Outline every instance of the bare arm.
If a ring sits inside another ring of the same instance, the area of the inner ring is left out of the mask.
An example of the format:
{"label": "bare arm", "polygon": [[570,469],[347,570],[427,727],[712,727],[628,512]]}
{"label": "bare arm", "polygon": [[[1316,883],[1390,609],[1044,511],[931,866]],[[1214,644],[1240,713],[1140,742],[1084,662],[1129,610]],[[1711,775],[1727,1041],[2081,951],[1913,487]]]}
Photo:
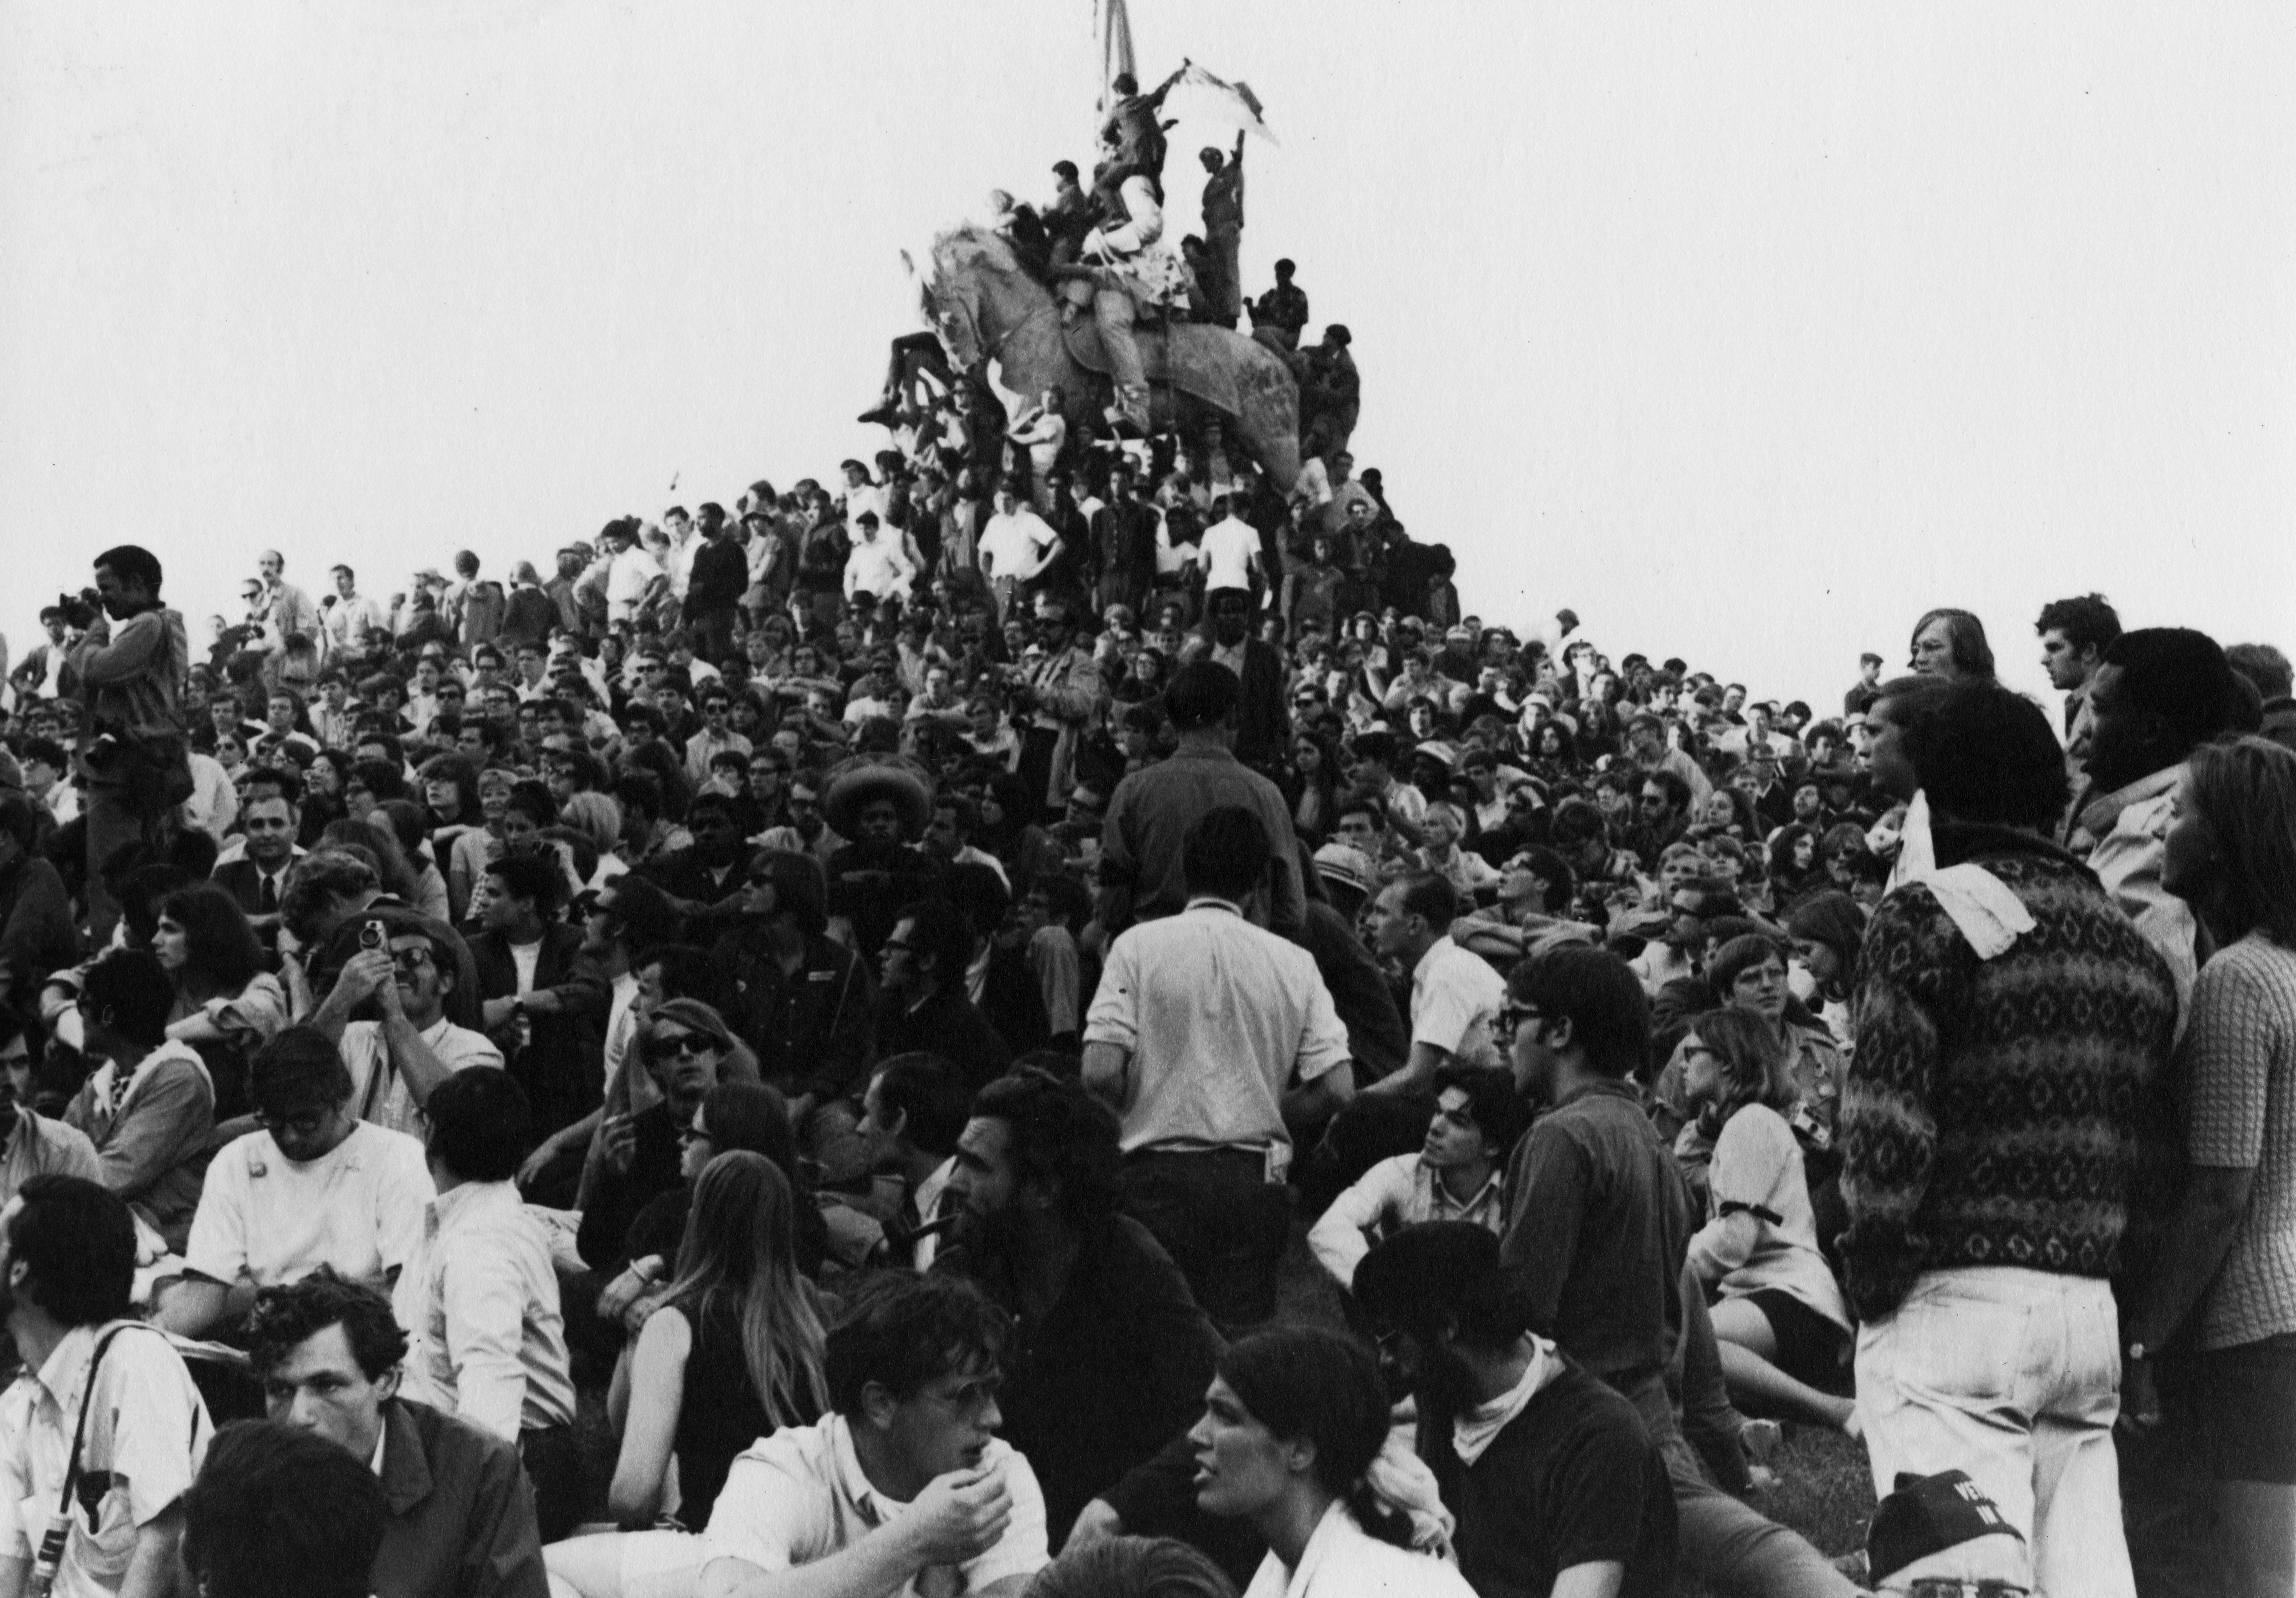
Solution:
{"label": "bare arm", "polygon": [[1081,1077],[1086,1088],[1120,1113],[1131,1104],[1136,1087],[1131,1070],[1132,1051],[1117,1043],[1087,1042],[1083,1050]]}
{"label": "bare arm", "polygon": [[1365,1093],[1395,1094],[1422,1089],[1431,1082],[1437,1071],[1452,1058],[1449,1051],[1426,1042],[1414,1042],[1405,1066],[1365,1089]]}
{"label": "bare arm", "polygon": [[184,1527],[184,1513],[180,1501],[137,1528],[131,1561],[119,1590],[121,1598],[168,1598],[176,1591],[177,1552]]}
{"label": "bare arm", "polygon": [[658,1313],[648,1319],[629,1364],[627,1420],[607,1501],[610,1513],[626,1530],[642,1530],[651,1525],[660,1510],[664,1483],[673,1450],[692,1339],[691,1325],[681,1313]]}

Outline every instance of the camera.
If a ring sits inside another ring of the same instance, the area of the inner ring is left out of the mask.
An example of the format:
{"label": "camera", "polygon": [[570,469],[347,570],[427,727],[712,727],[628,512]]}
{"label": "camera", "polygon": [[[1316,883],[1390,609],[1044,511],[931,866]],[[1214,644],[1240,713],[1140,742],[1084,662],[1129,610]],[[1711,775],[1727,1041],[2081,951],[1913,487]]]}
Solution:
{"label": "camera", "polygon": [[369,919],[362,927],[359,937],[360,947],[364,950],[380,950],[387,946],[387,934],[384,923],[379,919]]}

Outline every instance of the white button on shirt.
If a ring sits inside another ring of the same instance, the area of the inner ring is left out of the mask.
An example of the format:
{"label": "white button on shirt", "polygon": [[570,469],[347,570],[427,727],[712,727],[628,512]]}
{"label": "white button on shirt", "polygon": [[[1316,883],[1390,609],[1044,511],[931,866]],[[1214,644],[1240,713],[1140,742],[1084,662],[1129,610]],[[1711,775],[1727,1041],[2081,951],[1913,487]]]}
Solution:
{"label": "white button on shirt", "polygon": [[[769,1574],[812,1563],[840,1553],[907,1511],[909,1504],[879,1493],[857,1461],[846,1419],[834,1413],[811,1427],[784,1427],[735,1458],[703,1536],[702,1592],[727,1590],[739,1577],[720,1571],[713,1583],[710,1569],[720,1561],[737,1560]],[[992,1439],[983,1454],[982,1466],[1000,1473],[1012,1501],[1010,1518],[997,1542],[975,1559],[958,1567],[962,1592],[975,1593],[1009,1577],[1031,1575],[1049,1562],[1045,1509],[1040,1487],[1026,1460],[1000,1439]],[[885,1597],[912,1598],[920,1591],[914,1578]]]}
{"label": "white button on shirt", "polygon": [[1123,1117],[1121,1144],[1128,1152],[1154,1144],[1248,1145],[1290,1141],[1281,1116],[1282,1096],[1295,1076],[1306,1083],[1349,1062],[1347,1034],[1309,952],[1251,924],[1226,902],[1199,898],[1180,914],[1136,925],[1116,939],[1086,1019],[1084,1040],[1128,1049],[1139,1087]]}
{"label": "white button on shirt", "polygon": [[1499,1014],[1505,999],[1505,983],[1488,962],[1460,947],[1447,935],[1431,944],[1414,971],[1411,1003],[1412,1042],[1441,1048],[1464,1065],[1495,1068],[1502,1064],[1494,1036]]}
{"label": "white button on shirt", "polygon": [[211,1161],[185,1251],[188,1267],[226,1286],[247,1281],[264,1287],[299,1280],[324,1264],[349,1280],[373,1282],[408,1261],[422,1236],[424,1207],[435,1194],[422,1145],[412,1137],[361,1122],[335,1150],[303,1165],[286,1160],[266,1130],[247,1134],[226,1145]]}
{"label": "white button on shirt", "polygon": [[540,1222],[529,1214],[511,1181],[463,1183],[426,1205],[422,1237],[394,1289],[394,1311],[411,1339],[404,1396],[454,1414],[515,1445],[521,1431],[570,1424],[575,1417],[575,1398],[548,1237]]}

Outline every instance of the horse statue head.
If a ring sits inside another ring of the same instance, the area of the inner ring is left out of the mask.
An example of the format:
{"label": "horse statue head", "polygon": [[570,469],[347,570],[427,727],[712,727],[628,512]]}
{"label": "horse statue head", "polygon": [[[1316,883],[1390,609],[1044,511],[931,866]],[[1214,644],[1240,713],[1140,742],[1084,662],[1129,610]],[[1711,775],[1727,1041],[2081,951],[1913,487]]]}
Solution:
{"label": "horse statue head", "polygon": [[992,231],[968,222],[935,236],[924,271],[918,273],[923,316],[939,337],[953,365],[968,369],[993,350],[996,343],[1013,324],[1008,306],[1018,283],[1028,281],[1007,242]]}

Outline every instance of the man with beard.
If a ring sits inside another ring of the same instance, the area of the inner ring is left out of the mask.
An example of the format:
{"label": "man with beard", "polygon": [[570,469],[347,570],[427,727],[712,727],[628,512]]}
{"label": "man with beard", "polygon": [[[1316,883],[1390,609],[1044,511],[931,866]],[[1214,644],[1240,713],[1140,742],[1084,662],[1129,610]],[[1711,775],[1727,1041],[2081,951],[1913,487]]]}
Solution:
{"label": "man with beard", "polygon": [[24,1593],[45,1518],[70,1492],[72,1531],[50,1577],[58,1594],[154,1598],[175,1591],[184,1494],[195,1477],[212,1433],[208,1413],[182,1359],[163,1338],[132,1321],[137,1231],[125,1204],[96,1183],[68,1175],[33,1177],[0,1211],[0,1310],[24,1370],[0,1405],[0,1589]]}
{"label": "man with beard", "polygon": [[937,1256],[935,1270],[966,1275],[1016,1319],[1028,1357],[1013,1359],[1000,1396],[1005,1437],[1029,1460],[1046,1487],[1046,1530],[1054,1543],[1078,1536],[1205,1530],[1193,1520],[1190,1484],[1155,1459],[1200,1416],[1221,1340],[1168,1254],[1140,1223],[1119,1212],[1121,1172],[1115,1116],[1078,1085],[1025,1068],[981,1090],[960,1140],[940,1207],[957,1215],[956,1231]]}
{"label": "man with beard", "polygon": [[[339,1045],[351,1074],[354,1113],[376,1124],[417,1136],[421,1109],[432,1090],[452,1072],[477,1066],[502,1067],[503,1053],[485,1034],[456,1024],[447,1015],[448,1000],[464,982],[468,954],[452,932],[435,922],[436,934],[402,914],[387,928],[383,945],[363,948],[347,962],[328,996],[310,1017],[312,1026]],[[350,1019],[373,998],[380,1018]]]}
{"label": "man with beard", "polygon": [[1267,770],[1289,743],[1290,727],[1283,693],[1286,668],[1281,650],[1250,635],[1254,604],[1250,590],[1236,587],[1212,588],[1206,597],[1206,630],[1190,647],[1193,656],[1223,665],[1236,675],[1241,686],[1234,753],[1239,761],[1256,770]]}
{"label": "man with beard", "polygon": [[1415,1225],[1374,1248],[1355,1270],[1357,1300],[1381,1330],[1381,1350],[1418,1401],[1420,1458],[1429,1462],[1458,1522],[1455,1543],[1462,1572],[1478,1592],[1600,1594],[1611,1598],[1655,1598],[1672,1590],[1677,1514],[1666,1468],[1630,1403],[1572,1363],[1554,1342],[1529,1331],[1531,1292],[1520,1273],[1502,1267],[1496,1238],[1472,1222],[1447,1221]]}
{"label": "man with beard", "polygon": [[994,1434],[1000,1421],[998,1365],[1012,1331],[1008,1317],[971,1284],[955,1276],[890,1273],[864,1282],[827,1335],[825,1363],[832,1412],[813,1427],[785,1427],[734,1459],[704,1537],[700,1593],[709,1598],[775,1592],[972,1594],[985,1598],[1017,1598],[1048,1560],[1044,1496],[1029,1460]]}

